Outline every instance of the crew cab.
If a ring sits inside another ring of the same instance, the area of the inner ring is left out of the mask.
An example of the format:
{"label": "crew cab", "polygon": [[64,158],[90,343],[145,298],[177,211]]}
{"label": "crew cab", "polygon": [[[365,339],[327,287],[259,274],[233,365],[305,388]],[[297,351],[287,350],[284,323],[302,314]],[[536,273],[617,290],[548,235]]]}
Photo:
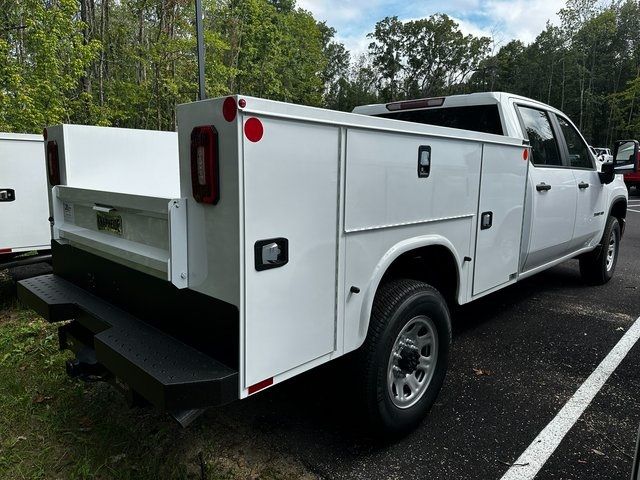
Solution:
{"label": "crew cab", "polygon": [[[143,175],[136,178],[137,191],[122,194],[96,177],[91,189],[73,185],[74,151],[63,146],[74,139],[65,125],[48,129],[48,144],[65,150],[65,161],[50,164],[61,170],[50,185],[53,216],[53,274],[19,282],[19,297],[49,321],[60,323],[60,346],[76,353],[66,368],[75,377],[109,380],[132,395],[167,411],[185,426],[205,408],[247,397],[349,352],[355,373],[351,395],[360,395],[371,428],[384,432],[404,432],[417,424],[435,402],[447,369],[451,337],[450,306],[471,302],[566,260],[577,258],[587,283],[605,284],[614,273],[626,215],[627,191],[619,174],[636,166],[614,161],[600,173],[585,141],[571,121],[558,110],[532,100],[503,93],[489,93],[362,106],[351,114],[237,95],[181,105],[177,110],[180,190],[174,195],[153,193]],[[126,148],[104,149],[98,135],[88,142],[81,135],[76,142],[96,145],[89,154],[101,166],[117,164],[122,178],[141,160]],[[628,141],[618,146],[637,158],[638,142]]]}

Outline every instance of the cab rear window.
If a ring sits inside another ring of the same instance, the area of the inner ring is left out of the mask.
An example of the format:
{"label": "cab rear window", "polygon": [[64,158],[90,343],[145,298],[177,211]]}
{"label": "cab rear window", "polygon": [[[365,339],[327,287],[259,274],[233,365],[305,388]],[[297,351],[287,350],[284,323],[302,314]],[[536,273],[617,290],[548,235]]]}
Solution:
{"label": "cab rear window", "polygon": [[448,107],[431,109],[407,111],[399,111],[375,115],[380,117],[445,127],[455,128],[493,134],[503,135],[503,130],[497,105],[482,105],[455,107]]}

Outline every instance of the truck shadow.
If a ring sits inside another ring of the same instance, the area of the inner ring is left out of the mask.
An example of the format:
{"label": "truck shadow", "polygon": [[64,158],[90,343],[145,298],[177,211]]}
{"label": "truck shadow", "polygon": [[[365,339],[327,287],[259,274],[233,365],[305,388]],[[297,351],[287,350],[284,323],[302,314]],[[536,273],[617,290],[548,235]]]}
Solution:
{"label": "truck shadow", "polygon": [[569,262],[545,271],[465,305],[452,309],[453,336],[460,335],[494,319],[498,313],[505,313],[518,308],[525,302],[532,298],[536,298],[548,294],[561,295],[578,290],[583,290],[586,286],[580,275],[576,261]]}

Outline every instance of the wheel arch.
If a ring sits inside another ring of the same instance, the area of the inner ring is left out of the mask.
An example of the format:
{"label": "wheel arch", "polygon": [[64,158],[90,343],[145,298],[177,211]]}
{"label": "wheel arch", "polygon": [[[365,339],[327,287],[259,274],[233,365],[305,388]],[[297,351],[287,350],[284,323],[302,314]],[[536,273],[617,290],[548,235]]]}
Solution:
{"label": "wheel arch", "polygon": [[626,223],[627,207],[627,199],[623,196],[618,196],[611,201],[611,206],[609,211],[609,215],[617,218],[620,224],[621,238],[624,233]]}
{"label": "wheel arch", "polygon": [[[392,247],[384,254],[375,268],[372,276],[364,293],[359,322],[359,340],[356,348],[362,345],[368,332],[370,317],[375,297],[381,285],[386,281],[393,278],[408,278],[424,281],[440,291],[448,302],[455,302],[459,299],[461,282],[461,266],[463,261],[453,244],[447,238],[437,235],[430,235],[402,241]],[[435,267],[424,271],[420,266],[435,265]],[[416,262],[417,256],[421,259]]]}

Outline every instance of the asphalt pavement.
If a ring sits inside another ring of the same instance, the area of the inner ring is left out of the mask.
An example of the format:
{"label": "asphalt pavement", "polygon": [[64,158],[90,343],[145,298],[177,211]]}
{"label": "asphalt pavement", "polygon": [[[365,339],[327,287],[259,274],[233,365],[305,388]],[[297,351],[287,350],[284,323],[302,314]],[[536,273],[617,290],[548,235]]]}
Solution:
{"label": "asphalt pavement", "polygon": [[[596,368],[640,315],[640,196],[632,197],[615,277],[603,287],[586,286],[580,278],[577,260],[565,263],[455,311],[451,365],[439,399],[419,429],[398,441],[382,442],[369,438],[353,424],[353,391],[348,369],[340,362],[321,367],[243,401],[218,409],[212,409],[199,421],[243,426],[277,453],[296,459],[319,477],[329,479],[500,479]],[[640,346],[635,344],[540,470],[535,479],[629,479],[636,434],[640,423]]]}

